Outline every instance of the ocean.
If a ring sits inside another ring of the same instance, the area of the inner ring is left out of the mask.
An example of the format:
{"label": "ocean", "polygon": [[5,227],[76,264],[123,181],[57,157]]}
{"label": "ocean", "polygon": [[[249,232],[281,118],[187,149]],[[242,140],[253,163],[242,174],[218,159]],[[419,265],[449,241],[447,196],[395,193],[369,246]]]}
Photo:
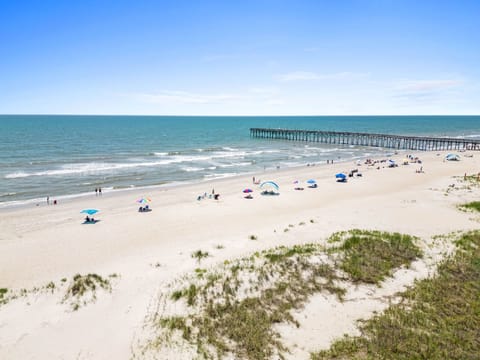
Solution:
{"label": "ocean", "polygon": [[269,169],[290,167],[308,164],[324,163],[328,160],[349,161],[370,156],[389,156],[394,150],[388,149],[255,139],[250,138],[249,127],[263,127],[383,133],[409,135],[421,135],[480,138],[480,116],[387,116],[247,117],[121,116],[8,115],[0,115],[0,206],[43,201],[48,196],[58,199],[91,193],[100,186],[105,191],[138,187],[156,186],[201,181],[248,173],[257,174]]}

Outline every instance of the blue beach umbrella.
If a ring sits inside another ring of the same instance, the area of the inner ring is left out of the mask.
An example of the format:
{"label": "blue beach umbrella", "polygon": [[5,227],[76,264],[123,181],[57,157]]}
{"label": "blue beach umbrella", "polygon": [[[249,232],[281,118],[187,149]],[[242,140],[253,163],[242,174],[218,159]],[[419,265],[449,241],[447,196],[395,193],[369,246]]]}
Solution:
{"label": "blue beach umbrella", "polygon": [[263,190],[264,187],[272,187],[276,190],[278,191],[279,189],[279,185],[272,181],[265,181],[267,182],[263,182],[260,186]]}
{"label": "blue beach umbrella", "polygon": [[96,209],[85,209],[80,212],[81,213],[85,213],[89,215],[93,215],[97,213],[98,212],[100,211]]}
{"label": "blue beach umbrella", "polygon": [[342,173],[339,173],[335,175],[336,179],[340,179],[342,180],[346,179],[347,176],[346,175]]}
{"label": "blue beach umbrella", "polygon": [[315,184],[316,182],[317,181],[313,179],[310,179],[306,181],[308,182],[306,183],[311,184]]}

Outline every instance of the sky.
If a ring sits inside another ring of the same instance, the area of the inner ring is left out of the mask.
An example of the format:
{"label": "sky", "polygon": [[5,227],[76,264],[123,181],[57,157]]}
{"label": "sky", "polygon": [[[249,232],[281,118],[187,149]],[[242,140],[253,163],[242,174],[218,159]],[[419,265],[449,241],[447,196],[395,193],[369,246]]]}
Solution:
{"label": "sky", "polygon": [[243,115],[455,115],[480,114],[480,0],[254,0],[229,1],[189,0],[156,1],[90,0],[74,1],[48,0],[0,0],[0,114]]}

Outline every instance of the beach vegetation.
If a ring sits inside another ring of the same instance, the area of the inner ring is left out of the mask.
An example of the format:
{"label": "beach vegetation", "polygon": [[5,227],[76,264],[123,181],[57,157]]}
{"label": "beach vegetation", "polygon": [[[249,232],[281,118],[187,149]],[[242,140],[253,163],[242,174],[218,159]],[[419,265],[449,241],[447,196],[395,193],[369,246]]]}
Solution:
{"label": "beach vegetation", "polygon": [[171,339],[179,337],[195,348],[201,358],[220,358],[227,356],[236,358],[257,359],[283,358],[288,349],[281,340],[275,324],[301,325],[292,313],[302,308],[315,293],[331,293],[341,302],[351,281],[377,284],[399,267],[408,265],[423,254],[416,245],[417,239],[413,236],[375,231],[356,229],[333,234],[327,241],[327,246],[316,243],[277,247],[269,250],[258,251],[247,257],[223,262],[220,268],[198,271],[186,279],[183,287],[174,289],[166,298],[175,301],[183,301],[187,310],[180,317],[178,313],[171,314],[165,310],[155,316],[156,338],[149,344],[155,348],[164,344],[172,345]]}
{"label": "beach vegetation", "polygon": [[340,269],[344,271],[353,282],[358,282],[378,284],[388,276],[392,275],[392,271],[402,266],[407,266],[413,261],[422,256],[422,252],[419,247],[415,244],[418,239],[410,235],[377,231],[355,229],[353,230],[340,232],[332,234],[328,241],[331,243],[341,243],[329,249],[330,253],[336,254],[340,265]]}
{"label": "beach vegetation", "polygon": [[463,204],[458,207],[462,210],[467,211],[480,212],[480,201],[474,201],[464,204]]}
{"label": "beach vegetation", "polygon": [[196,274],[198,278],[202,278],[204,274],[205,274],[207,270],[205,269],[200,268],[196,268],[195,271]]}
{"label": "beach vegetation", "polygon": [[8,291],[8,288],[0,288],[0,305],[5,304],[7,302],[7,298],[6,295]]}
{"label": "beach vegetation", "polygon": [[171,295],[171,299],[175,301],[179,300],[183,295],[183,291],[179,290],[174,291]]}
{"label": "beach vegetation", "polygon": [[480,231],[473,231],[460,236],[456,242],[457,251],[442,261],[439,265],[435,276],[416,282],[414,286],[399,295],[399,301],[381,314],[377,314],[371,319],[362,322],[360,326],[361,336],[345,336],[333,343],[329,349],[311,354],[311,360],[331,359],[476,359],[480,353],[479,331],[480,327],[480,258]]}
{"label": "beach vegetation", "polygon": [[198,263],[200,263],[202,259],[209,257],[211,255],[207,252],[203,252],[202,250],[198,250],[193,253],[192,253],[191,257],[196,259]]}
{"label": "beach vegetation", "polygon": [[472,175],[468,175],[465,177],[463,177],[463,181],[467,183],[472,186],[480,186],[480,177],[478,174],[474,174]]}
{"label": "beach vegetation", "polygon": [[251,240],[256,240],[259,238],[255,235],[250,235],[249,238]]}
{"label": "beach vegetation", "polygon": [[225,248],[225,246],[221,244],[219,244],[215,246],[215,250],[216,249],[220,250]]}
{"label": "beach vegetation", "polygon": [[346,290],[336,283],[339,279],[335,270],[324,259],[323,247],[317,244],[307,244],[290,247],[281,246],[273,249],[257,252],[255,256],[234,260],[224,265],[224,269],[210,269],[202,279],[197,278],[183,289],[174,290],[169,297],[176,301],[183,299],[189,311],[186,315],[157,316],[156,327],[161,330],[159,338],[153,343],[160,344],[172,338],[172,334],[179,333],[183,339],[196,348],[202,358],[219,358],[229,354],[236,358],[258,359],[281,358],[288,349],[281,343],[275,324],[288,323],[299,326],[291,311],[302,308],[313,294],[323,292],[332,293],[341,300]]}
{"label": "beach vegetation", "polygon": [[54,282],[50,281],[45,287],[46,289],[51,291],[53,293],[54,289],[55,291],[55,287],[56,287]]}
{"label": "beach vegetation", "polygon": [[95,302],[97,298],[96,296],[97,291],[101,289],[110,292],[112,289],[111,283],[108,278],[104,278],[99,275],[89,273],[91,274],[84,275],[76,274],[73,278],[69,286],[63,299],[63,302],[69,302],[74,311],[79,309],[81,305],[85,305],[92,302]]}

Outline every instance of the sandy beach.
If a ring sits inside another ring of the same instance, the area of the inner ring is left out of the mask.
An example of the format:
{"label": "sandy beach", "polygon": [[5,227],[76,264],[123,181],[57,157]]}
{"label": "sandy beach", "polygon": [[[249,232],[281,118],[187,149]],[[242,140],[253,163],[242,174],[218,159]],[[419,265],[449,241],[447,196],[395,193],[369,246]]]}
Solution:
{"label": "sandy beach", "polygon": [[[411,269],[400,271],[379,290],[360,286],[348,291],[347,298],[353,300],[342,304],[331,297],[317,296],[295,317],[302,319],[300,328],[281,325],[279,332],[292,350],[290,358],[307,359],[309,351],[327,347],[333,339],[355,331],[355,321],[385,308],[386,303],[377,299],[400,290],[417,279],[431,274],[437,261],[451,248],[450,243],[434,243],[431,236],[478,228],[478,221],[472,214],[459,211],[456,205],[477,199],[480,192],[478,188],[467,189],[461,182],[465,174],[477,174],[480,170],[480,156],[475,153],[461,153],[461,160],[456,162],[443,161],[446,153],[420,152],[414,154],[422,160],[421,164],[401,165],[404,154],[392,156],[400,166],[389,169],[386,162],[371,166],[342,163],[301,167],[254,174],[257,179],[275,181],[280,187],[280,196],[261,196],[259,186],[252,183],[252,175],[224,179],[182,186],[131,190],[69,200],[54,206],[41,205],[0,210],[0,287],[17,293],[26,288],[28,293],[0,306],[0,359],[130,359],[145,336],[145,320],[150,314],[164,286],[197,268],[199,263],[190,255],[197,250],[208,251],[211,256],[201,261],[203,267],[208,267],[264,249],[285,245],[324,241],[333,232],[357,228],[402,232],[420,237],[429,257],[414,264]],[[103,276],[114,275],[111,292],[99,292],[96,300],[73,312],[63,300],[65,289],[61,279],[70,279],[77,274],[97,273]],[[87,208],[101,209],[96,224],[84,225],[81,210]],[[358,169],[362,176],[350,178],[346,183],[336,183],[334,174]],[[144,196],[151,198],[151,212],[139,213],[136,199]],[[220,195],[219,200],[196,198],[204,193],[211,194],[213,190]],[[188,355],[165,353],[161,358],[189,358]],[[244,188],[253,188],[253,199],[244,199]],[[319,186],[314,189],[308,188],[307,179],[315,179]],[[42,290],[50,281],[58,284],[53,291]],[[294,190],[296,179],[305,187],[303,191]]]}

